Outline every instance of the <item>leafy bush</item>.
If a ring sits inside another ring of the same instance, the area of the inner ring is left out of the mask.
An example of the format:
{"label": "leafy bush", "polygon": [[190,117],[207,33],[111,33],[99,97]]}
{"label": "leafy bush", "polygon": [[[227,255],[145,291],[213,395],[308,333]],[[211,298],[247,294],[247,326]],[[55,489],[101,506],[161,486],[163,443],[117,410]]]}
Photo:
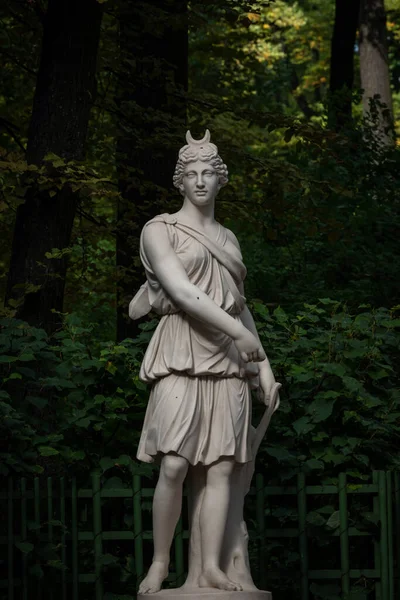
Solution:
{"label": "leafy bush", "polygon": [[143,349],[148,343],[154,323],[144,325],[140,336],[135,340],[128,339],[118,345],[112,342],[102,343],[94,349],[91,343],[92,325],[84,326],[75,315],[66,318],[64,329],[49,339],[43,330],[34,328],[21,321],[4,317],[0,322],[0,356],[2,383],[0,391],[1,433],[3,444],[1,455],[1,472],[48,474],[73,471],[75,475],[86,472],[99,464],[109,469],[113,456],[131,455],[135,452],[146,403],[146,386],[137,378]]}
{"label": "leafy bush", "polygon": [[[396,367],[399,357],[398,332],[400,321],[393,310],[360,306],[358,311],[350,311],[344,304],[321,298],[316,304],[307,304],[295,314],[288,314],[280,307],[271,312],[262,303],[254,302],[253,309],[259,332],[278,380],[282,382],[281,406],[260,449],[257,470],[268,472],[268,483],[287,483],[300,469],[308,473],[308,481],[337,482],[338,471],[347,471],[351,482],[367,479],[372,469],[398,469],[400,397]],[[128,339],[119,344],[92,342],[92,325],[84,325],[76,315],[66,317],[64,329],[48,339],[45,332],[16,319],[4,318],[0,321],[0,366],[2,378],[0,396],[1,474],[78,475],[78,485],[90,485],[89,472],[100,467],[104,487],[130,486],[132,471],[152,478],[155,466],[141,465],[134,459],[149,389],[138,380],[139,366],[156,321],[145,323],[137,340]],[[262,539],[254,521],[255,497],[251,496],[246,504],[247,518],[251,538],[250,549],[256,579],[260,577],[257,567],[260,541],[265,548],[269,571],[279,571],[281,597],[292,593],[298,582],[292,576],[298,562],[297,540]],[[57,590],[61,568],[60,544],[40,541],[38,534],[53,526],[56,538],[64,527],[60,521],[44,521],[39,523],[29,521],[27,538],[17,545],[29,563],[29,575]],[[325,496],[308,507],[307,526],[313,546],[313,565],[320,560],[322,568],[335,567],[330,544],[338,525],[336,500]],[[104,577],[112,589],[135,591],[137,582],[134,559],[125,545],[107,543],[104,547]],[[103,525],[112,529],[132,526],[132,501],[128,500],[121,504],[103,500]],[[266,515],[278,527],[292,525],[297,518],[296,498],[292,506],[269,500],[265,507]],[[349,504],[349,517],[356,526],[376,533],[377,524],[364,498],[357,498]],[[92,546],[82,543],[79,548],[81,568],[89,572],[94,568]],[[312,584],[315,597],[329,597],[333,590]],[[150,528],[150,505],[148,501],[145,507],[145,529]],[[352,557],[363,552],[352,540]],[[264,408],[255,405],[255,419]],[[87,514],[83,521],[91,520],[93,515]]]}
{"label": "leafy bush", "polygon": [[271,314],[264,305],[255,302],[254,311],[258,328],[266,350],[270,357],[277,380],[283,383],[281,408],[274,418],[268,441],[260,448],[260,460],[277,479],[288,478],[300,469],[323,476],[327,482],[340,471],[346,471],[356,477],[362,477],[373,469],[399,469],[400,463],[397,451],[400,437],[400,393],[397,366],[399,358],[398,330],[400,326],[400,319],[395,317],[395,310],[360,305],[358,312],[348,310],[346,305],[327,299],[321,299],[315,304],[306,304],[302,310],[291,316],[279,307]]}
{"label": "leafy bush", "polygon": [[[283,383],[281,407],[274,419],[268,439],[261,447],[259,460],[277,479],[289,477],[300,469],[330,478],[344,469],[359,477],[373,469],[399,468],[400,462],[396,450],[399,442],[400,394],[396,367],[399,357],[398,330],[400,323],[393,310],[360,306],[358,312],[348,310],[346,305],[322,298],[317,304],[305,304],[303,309],[292,316],[279,307],[271,313],[263,304],[255,302],[253,308],[258,329],[278,380]],[[122,455],[133,457],[139,437],[149,390],[138,378],[140,362],[157,321],[145,323],[137,340],[127,339],[119,344],[108,342],[93,345],[91,338],[92,325],[83,325],[78,317],[71,315],[66,318],[64,329],[49,339],[43,330],[33,328],[18,320],[5,318],[0,321],[0,358],[2,381],[0,396],[2,452],[2,472],[39,473],[65,472],[86,473],[100,464],[108,468]]]}

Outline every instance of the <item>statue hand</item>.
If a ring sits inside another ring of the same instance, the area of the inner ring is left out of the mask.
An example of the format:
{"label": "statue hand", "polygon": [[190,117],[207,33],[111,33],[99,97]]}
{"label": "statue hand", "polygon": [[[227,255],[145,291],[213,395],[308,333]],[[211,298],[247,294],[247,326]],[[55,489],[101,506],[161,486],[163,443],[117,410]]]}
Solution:
{"label": "statue hand", "polygon": [[258,362],[265,360],[266,356],[264,351],[260,343],[257,339],[247,328],[243,326],[240,330],[239,335],[233,340],[236,346],[243,361],[247,363],[251,361]]}

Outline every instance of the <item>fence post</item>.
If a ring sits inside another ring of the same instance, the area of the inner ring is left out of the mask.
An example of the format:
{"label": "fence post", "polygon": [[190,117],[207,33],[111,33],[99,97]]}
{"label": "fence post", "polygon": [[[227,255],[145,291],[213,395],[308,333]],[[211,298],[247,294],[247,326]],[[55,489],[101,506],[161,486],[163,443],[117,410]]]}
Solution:
{"label": "fence post", "polygon": [[309,596],[308,573],[308,548],[306,524],[307,507],[305,474],[302,472],[297,474],[297,497],[298,511],[299,533],[299,548],[301,568],[301,600],[308,600]]}
{"label": "fence post", "polygon": [[8,482],[8,488],[7,492],[8,500],[7,504],[8,504],[7,512],[8,522],[8,600],[13,600],[14,596],[13,567],[14,550],[13,527],[13,481],[11,477],[9,477]]}
{"label": "fence post", "polygon": [[75,476],[72,480],[71,501],[71,512],[72,524],[71,528],[72,538],[72,574],[73,596],[73,600],[78,600],[79,596],[79,581],[78,558],[78,522],[77,499],[77,487],[76,480]]}
{"label": "fence post", "polygon": [[[378,494],[373,496],[373,512],[379,521],[380,516],[379,511],[379,485],[378,487],[379,471],[372,471],[372,477],[373,483],[377,488]],[[380,541],[374,537],[373,545],[374,549],[374,565],[376,569],[380,574],[381,570]],[[382,600],[381,591],[381,581],[376,579],[375,584],[375,592],[376,600]]]}
{"label": "fence post", "polygon": [[[26,479],[25,477],[21,479],[21,542],[26,541],[27,533],[27,509],[26,486]],[[28,596],[27,595],[28,590],[27,585],[27,557],[25,552],[22,557],[22,599],[27,600]]]}
{"label": "fence post", "polygon": [[[38,543],[40,539],[41,526],[40,519],[41,506],[40,503],[41,498],[40,489],[40,481],[38,477],[34,477],[34,520],[37,528],[36,531],[36,539]],[[38,577],[37,582],[37,597],[41,599],[43,588],[42,590],[43,579]]]}
{"label": "fence post", "polygon": [[102,566],[101,560],[102,558],[102,529],[101,506],[101,491],[100,478],[101,476],[99,471],[95,470],[91,475],[92,476],[93,508],[93,522],[94,544],[95,576],[96,600],[103,600]]}
{"label": "fence post", "polygon": [[379,471],[378,478],[379,500],[379,508],[381,528],[380,549],[381,561],[381,578],[382,600],[388,600],[389,596],[388,573],[388,542],[387,519],[387,515],[386,511],[387,507],[386,480],[384,471]]}
{"label": "fence post", "polygon": [[[52,477],[49,476],[47,479],[47,507],[48,525],[47,530],[48,528],[48,543],[51,544],[53,543],[53,525],[50,521],[52,520],[53,516],[53,505],[52,482]],[[50,590],[49,595],[49,600],[53,600],[53,592],[54,591]]]}
{"label": "fence post", "polygon": [[397,566],[396,581],[397,585],[396,586],[397,597],[400,597],[400,473],[395,471],[394,476],[394,485],[395,515],[395,521],[396,543],[396,568]]}
{"label": "fence post", "polygon": [[386,484],[387,506],[387,520],[388,542],[388,569],[389,589],[388,596],[389,600],[394,600],[394,574],[393,551],[393,537],[394,533],[393,512],[393,498],[392,483],[391,472],[386,472]]}
{"label": "fence post", "polygon": [[65,531],[66,523],[65,496],[65,482],[64,477],[60,477],[60,520],[62,524],[61,537],[61,561],[63,566],[61,574],[62,582],[62,599],[67,600],[66,571],[65,573],[66,563],[66,535]]}
{"label": "fence post", "polygon": [[341,578],[342,594],[346,597],[350,591],[349,543],[348,530],[348,517],[347,494],[347,478],[345,473],[340,473],[338,478],[339,490],[339,509],[340,527],[339,525],[340,541],[341,567]]}
{"label": "fence post", "polygon": [[133,515],[134,537],[135,559],[135,563],[137,579],[139,583],[143,575],[144,568],[143,563],[143,543],[142,520],[141,491],[141,479],[140,475],[133,474]]}
{"label": "fence post", "polygon": [[182,517],[180,517],[177,524],[174,543],[175,547],[175,554],[176,576],[177,576],[176,581],[177,586],[183,585],[184,569],[183,541],[183,530]]}

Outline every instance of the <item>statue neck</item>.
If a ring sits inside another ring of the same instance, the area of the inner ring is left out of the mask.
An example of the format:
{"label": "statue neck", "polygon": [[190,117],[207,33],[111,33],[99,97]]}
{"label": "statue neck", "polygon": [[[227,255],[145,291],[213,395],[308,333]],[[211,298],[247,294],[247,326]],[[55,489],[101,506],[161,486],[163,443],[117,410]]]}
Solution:
{"label": "statue neck", "polygon": [[189,221],[202,227],[209,225],[215,222],[215,216],[214,218],[215,208],[215,201],[205,206],[196,206],[185,197],[183,204],[181,208],[178,213],[184,220]]}

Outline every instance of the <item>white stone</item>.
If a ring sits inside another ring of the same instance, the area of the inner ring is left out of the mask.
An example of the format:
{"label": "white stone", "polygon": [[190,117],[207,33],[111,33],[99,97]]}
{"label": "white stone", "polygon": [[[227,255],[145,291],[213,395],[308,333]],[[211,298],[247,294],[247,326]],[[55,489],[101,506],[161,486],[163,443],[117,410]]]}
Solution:
{"label": "white stone", "polygon": [[[139,588],[139,598],[154,592],[157,596],[201,599],[272,600],[271,593],[257,590],[251,576],[247,549],[248,535],[243,516],[244,499],[250,487],[256,453],[273,414],[278,407],[280,383],[276,383],[246,303],[243,283],[246,272],[237,238],[214,219],[215,197],[228,180],[228,171],[207,131],[203,139],[196,142],[187,131],[187,145],[180,150],[173,180],[183,197],[183,207],[175,214],[159,215],[146,224],[141,235],[140,254],[148,278],[129,305],[130,318],[138,318],[153,310],[162,317],[147,349],[140,371],[140,378],[152,386],[137,456],[144,462],[160,461],[160,474],[153,500],[153,523],[154,557],[148,573]],[[182,484],[188,475],[190,536],[189,551],[189,572],[185,585],[177,589],[159,590],[168,573],[170,548],[182,505]],[[251,389],[258,389],[260,398],[267,406],[257,430],[251,426]]]}
{"label": "white stone", "polygon": [[[165,589],[158,592],[157,597],[161,597],[167,600],[173,600],[173,598],[178,598],[184,600],[272,600],[272,596],[271,592],[259,590],[234,591],[232,592],[224,591],[213,588],[204,588],[188,589],[184,587],[173,589]],[[138,594],[138,600],[147,600],[148,596],[147,594]]]}

